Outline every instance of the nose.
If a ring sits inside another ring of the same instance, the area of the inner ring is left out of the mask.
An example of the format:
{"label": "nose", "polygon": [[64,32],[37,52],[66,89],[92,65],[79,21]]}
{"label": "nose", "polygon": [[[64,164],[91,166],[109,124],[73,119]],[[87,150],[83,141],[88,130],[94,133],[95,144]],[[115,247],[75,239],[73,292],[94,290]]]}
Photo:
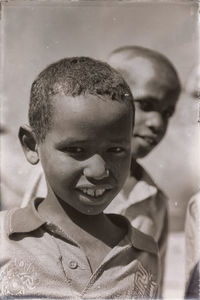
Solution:
{"label": "nose", "polygon": [[161,113],[157,111],[153,111],[155,112],[150,112],[148,117],[146,121],[146,125],[151,129],[153,133],[157,134],[161,134],[165,132],[166,127],[166,123],[163,118]]}
{"label": "nose", "polygon": [[102,157],[98,154],[95,154],[95,155],[88,159],[86,163],[86,165],[83,171],[83,174],[87,177],[89,177],[98,180],[105,178],[109,176],[109,172],[106,168],[105,166],[105,162]]}

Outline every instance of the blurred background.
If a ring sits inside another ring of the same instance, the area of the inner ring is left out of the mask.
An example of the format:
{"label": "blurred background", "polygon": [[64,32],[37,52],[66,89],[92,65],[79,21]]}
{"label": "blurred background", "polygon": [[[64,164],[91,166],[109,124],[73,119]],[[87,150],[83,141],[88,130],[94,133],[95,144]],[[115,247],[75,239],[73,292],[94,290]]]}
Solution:
{"label": "blurred background", "polygon": [[115,48],[126,45],[138,45],[151,48],[161,52],[169,58],[175,66],[182,82],[183,90],[175,113],[171,120],[166,137],[149,156],[140,161],[169,197],[170,221],[170,227],[171,231],[167,256],[168,261],[166,273],[165,288],[165,297],[182,297],[184,290],[184,223],[187,203],[191,196],[200,189],[200,157],[199,153],[200,145],[200,103],[194,91],[195,81],[198,74],[199,34],[198,1],[111,1],[55,1],[29,1],[13,0],[2,5],[1,18],[1,77],[2,81],[1,108],[1,209],[19,206],[32,168],[26,161],[17,138],[18,129],[20,125],[27,122],[27,113],[30,87],[32,82],[37,75],[46,65],[63,57],[80,55],[89,56],[106,61],[109,53]]}

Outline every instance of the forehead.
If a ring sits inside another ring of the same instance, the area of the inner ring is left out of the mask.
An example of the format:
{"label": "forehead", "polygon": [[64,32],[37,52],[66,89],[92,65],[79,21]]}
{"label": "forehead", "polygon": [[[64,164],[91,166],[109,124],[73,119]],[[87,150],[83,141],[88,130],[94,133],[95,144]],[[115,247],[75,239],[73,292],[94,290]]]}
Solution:
{"label": "forehead", "polygon": [[97,130],[105,130],[108,126],[110,127],[119,126],[119,124],[123,127],[124,120],[128,118],[131,127],[132,112],[131,108],[128,104],[124,102],[114,101],[105,97],[102,98],[102,99],[97,96],[93,95],[82,95],[74,97],[59,94],[53,97],[53,112],[52,123],[56,128],[65,130],[67,127],[72,129],[76,128],[84,131],[86,128],[94,131]]}
{"label": "forehead", "polygon": [[131,58],[123,55],[115,55],[115,57],[111,58],[111,62],[113,66],[121,70],[123,74],[125,79],[129,85],[135,98],[145,98],[149,97],[159,99],[164,99],[173,94],[175,95],[177,92],[177,80],[175,77],[175,75],[167,64],[163,63],[158,60],[145,57],[136,56]]}

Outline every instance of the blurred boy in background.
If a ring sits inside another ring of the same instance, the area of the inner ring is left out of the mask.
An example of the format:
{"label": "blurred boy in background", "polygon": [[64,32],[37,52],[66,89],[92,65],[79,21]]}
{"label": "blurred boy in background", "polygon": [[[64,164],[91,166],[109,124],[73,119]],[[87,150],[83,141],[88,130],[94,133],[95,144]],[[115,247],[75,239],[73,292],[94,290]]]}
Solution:
{"label": "blurred boy in background", "polygon": [[181,87],[178,75],[172,63],[163,55],[157,51],[142,47],[136,46],[126,46],[113,50],[109,56],[108,62],[121,73],[133,92],[136,110],[135,121],[135,126],[132,141],[132,161],[130,175],[125,184],[122,190],[106,210],[108,212],[115,212],[124,215],[129,219],[133,226],[150,235],[158,242],[161,258],[161,281],[163,280],[164,262],[167,241],[168,225],[167,200],[165,196],[150,176],[136,160],[142,158],[149,154],[160,142],[165,135],[170,117],[173,115],[181,89]]}
{"label": "blurred boy in background", "polygon": [[185,228],[185,236],[186,258],[186,283],[185,298],[190,299],[200,299],[200,239],[199,235],[200,231],[200,191],[197,192],[190,200],[188,204],[187,209]]}

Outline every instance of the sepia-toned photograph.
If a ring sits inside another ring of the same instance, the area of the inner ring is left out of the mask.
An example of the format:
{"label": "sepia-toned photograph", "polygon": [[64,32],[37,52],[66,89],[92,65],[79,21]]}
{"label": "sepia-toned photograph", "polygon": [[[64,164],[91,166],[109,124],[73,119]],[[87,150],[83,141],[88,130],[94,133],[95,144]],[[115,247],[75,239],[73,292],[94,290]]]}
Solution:
{"label": "sepia-toned photograph", "polygon": [[0,299],[200,299],[200,73],[200,9],[199,0],[16,0],[0,0],[0,74],[1,78],[0,139]]}

